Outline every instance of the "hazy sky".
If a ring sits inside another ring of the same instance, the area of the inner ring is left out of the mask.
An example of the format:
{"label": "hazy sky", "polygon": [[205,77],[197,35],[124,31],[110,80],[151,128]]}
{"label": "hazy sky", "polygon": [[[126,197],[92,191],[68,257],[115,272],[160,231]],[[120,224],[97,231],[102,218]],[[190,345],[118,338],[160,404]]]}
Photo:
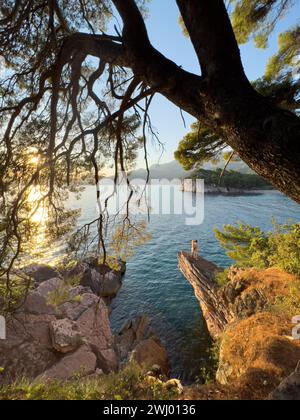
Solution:
{"label": "hazy sky", "polygon": [[[187,70],[192,72],[199,73],[199,66],[193,49],[189,39],[185,38],[182,34],[178,21],[179,12],[175,0],[151,0],[149,7],[149,16],[146,22],[152,44],[161,52]],[[165,151],[160,161],[161,163],[173,160],[173,155],[181,138],[188,132],[189,127],[193,120],[189,115],[185,114],[187,128],[185,128],[180,114],[180,110],[160,95],[157,95],[153,102],[151,113],[152,122],[159,134],[159,138],[165,146]],[[251,43],[241,48],[242,57],[246,72],[250,80],[254,80],[263,75],[265,67],[269,57],[277,51],[277,44],[278,34],[299,20],[300,16],[299,6],[294,8],[285,19],[280,22],[267,50],[259,50]],[[158,163],[161,153],[157,146],[153,146],[149,145],[149,160],[151,164]],[[142,158],[137,166],[143,166]]]}

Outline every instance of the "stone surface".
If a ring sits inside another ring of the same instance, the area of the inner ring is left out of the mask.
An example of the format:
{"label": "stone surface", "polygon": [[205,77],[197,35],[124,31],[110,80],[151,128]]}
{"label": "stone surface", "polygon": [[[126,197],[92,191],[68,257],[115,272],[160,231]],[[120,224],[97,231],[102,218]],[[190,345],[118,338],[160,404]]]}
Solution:
{"label": "stone surface", "polygon": [[119,267],[118,271],[111,270],[107,265],[99,264],[97,259],[91,259],[90,263],[81,263],[76,266],[72,271],[73,275],[79,275],[81,278],[80,284],[83,286],[88,287],[96,294],[104,298],[111,298],[115,297],[119,290],[122,285],[122,278],[126,271],[126,263],[122,262],[117,262]]}
{"label": "stone surface", "polygon": [[45,265],[40,265],[36,264],[38,265],[33,265],[26,267],[23,269],[26,274],[34,279],[35,282],[40,283],[41,283],[50,279],[60,277],[59,272],[55,269],[49,266]]}
{"label": "stone surface", "polygon": [[[0,366],[5,369],[1,376],[1,380],[10,380],[21,376],[33,378],[50,369],[49,377],[53,378],[61,365],[60,360],[63,354],[74,352],[84,343],[90,344],[88,353],[93,353],[96,361],[96,367],[107,373],[118,368],[119,363],[115,349],[114,337],[109,324],[108,311],[103,299],[93,294],[89,288],[78,286],[73,288],[68,292],[70,300],[55,308],[47,304],[47,296],[63,284],[59,278],[54,278],[39,284],[37,288],[29,293],[25,303],[15,316],[7,322],[7,340],[0,340]],[[60,373],[58,379],[62,378],[64,370]],[[72,359],[65,359],[73,364]]]}
{"label": "stone surface", "polygon": [[55,320],[50,323],[50,333],[52,341],[53,348],[59,352],[64,353],[72,352],[78,348],[83,342],[83,337],[80,333],[78,325],[74,322],[69,319],[64,319],[60,320]]}
{"label": "stone surface", "polygon": [[293,401],[300,400],[300,362],[294,373],[293,373],[280,384],[277,389],[272,392],[267,400],[288,401]]}
{"label": "stone surface", "polygon": [[120,273],[110,272],[106,274],[105,274],[101,285],[99,294],[100,296],[107,297],[111,298],[116,296],[122,285],[122,278]]}
{"label": "stone surface", "polygon": [[129,354],[139,342],[148,338],[154,335],[152,330],[150,326],[149,318],[143,315],[133,320],[129,320],[125,322],[118,335],[116,338],[116,341],[120,359],[122,363],[126,362],[128,358]]}
{"label": "stone surface", "polygon": [[4,373],[0,376],[4,380],[13,380],[24,376],[32,378],[40,374],[57,361],[57,356],[52,348],[51,344],[49,328],[49,323],[55,319],[53,316],[45,315],[18,314],[18,315],[7,321],[7,340],[0,340],[0,366],[4,368]]}
{"label": "stone surface", "polygon": [[113,370],[116,370],[118,366],[118,361],[116,353],[114,350],[114,338],[110,326],[108,316],[108,311],[106,306],[102,299],[98,299],[98,303],[88,309],[78,318],[77,322],[80,332],[84,336],[86,341],[90,346],[97,356],[98,362],[98,367],[102,369],[106,373]]}
{"label": "stone surface", "polygon": [[[13,380],[21,376],[40,381],[61,380],[66,380],[77,374],[81,374],[86,377],[95,375],[100,376],[116,370],[124,363],[133,360],[150,368],[155,367],[155,371],[168,375],[169,367],[166,352],[151,330],[149,319],[144,316],[126,322],[116,339],[112,333],[109,321],[109,311],[102,294],[109,298],[116,294],[121,284],[122,275],[125,271],[126,265],[122,266],[120,273],[113,272],[108,267],[84,263],[77,266],[77,276],[82,272],[90,276],[88,282],[72,288],[67,288],[67,301],[54,307],[47,303],[50,294],[64,286],[64,279],[53,275],[55,270],[45,266],[35,266],[31,268],[37,282],[36,288],[29,293],[25,303],[15,316],[7,322],[8,339],[0,342],[0,366],[5,369],[1,376],[1,381]],[[91,291],[93,286],[97,288],[98,296]],[[91,279],[97,281],[97,285],[90,282]],[[97,280],[101,278],[102,283]]]}
{"label": "stone surface", "polygon": [[31,292],[30,292],[27,298],[25,303],[21,309],[22,312],[40,315],[55,315],[56,311],[55,308],[47,304],[47,300],[46,298],[35,291]]}
{"label": "stone surface", "polygon": [[161,345],[161,344],[151,337],[151,338],[145,340],[140,342],[134,349],[131,354],[129,360],[134,361],[148,369],[154,365],[158,365],[161,369],[163,374],[168,375],[170,370],[167,353],[165,349]]}
{"label": "stone surface", "polygon": [[69,354],[64,357],[41,375],[36,378],[34,382],[47,382],[55,380],[66,380],[71,378],[77,375],[83,376],[83,377],[94,373],[96,369],[97,361],[95,354],[91,351],[89,347],[84,345],[77,350],[73,353]]}
{"label": "stone surface", "polygon": [[100,273],[95,269],[87,268],[84,273],[81,280],[81,285],[86,287],[90,287],[93,292],[98,295],[102,297],[107,297],[111,298],[115,297],[122,285],[122,275],[113,271],[110,271],[106,273]]}
{"label": "stone surface", "polygon": [[50,293],[51,293],[60,288],[64,286],[64,281],[59,278],[53,278],[43,282],[37,287],[36,292],[37,293],[47,299]]}
{"label": "stone surface", "polygon": [[70,301],[66,302],[59,306],[58,311],[60,316],[68,318],[75,321],[88,309],[92,306],[96,305],[100,298],[91,292],[82,294],[78,293],[79,290],[85,291],[90,289],[82,288],[83,289],[76,288],[76,294],[71,292],[69,297],[74,298],[79,295],[80,297],[79,301]]}
{"label": "stone surface", "polygon": [[196,259],[186,252],[182,252],[178,254],[179,269],[194,289],[195,295],[200,304],[201,310],[207,325],[210,335],[215,339],[219,338],[223,333],[228,324],[233,321],[234,316],[227,303],[220,295],[215,279],[215,275],[222,270],[214,264],[200,257]]}
{"label": "stone surface", "polygon": [[181,395],[183,393],[184,389],[180,380],[176,379],[171,379],[169,380],[163,384],[164,388],[168,390],[173,390],[177,395]]}

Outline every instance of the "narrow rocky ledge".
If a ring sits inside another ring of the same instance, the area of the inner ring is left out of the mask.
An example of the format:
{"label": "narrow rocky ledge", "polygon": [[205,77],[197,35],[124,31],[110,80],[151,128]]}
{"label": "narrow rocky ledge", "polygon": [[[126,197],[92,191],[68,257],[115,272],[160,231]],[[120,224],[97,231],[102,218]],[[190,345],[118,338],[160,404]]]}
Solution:
{"label": "narrow rocky ledge", "polygon": [[195,295],[198,300],[210,334],[213,338],[217,338],[224,332],[225,328],[233,319],[233,315],[224,299],[217,293],[217,286],[215,282],[215,274],[222,271],[222,270],[214,264],[200,257],[194,258],[189,254],[185,252],[182,252],[178,254],[179,268],[182,273],[192,286],[194,290]]}

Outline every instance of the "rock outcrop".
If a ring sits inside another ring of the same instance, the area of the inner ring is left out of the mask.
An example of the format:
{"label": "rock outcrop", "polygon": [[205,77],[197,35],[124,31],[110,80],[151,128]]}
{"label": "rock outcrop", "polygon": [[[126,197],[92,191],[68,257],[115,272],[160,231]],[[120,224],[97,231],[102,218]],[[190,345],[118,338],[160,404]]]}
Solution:
{"label": "rock outcrop", "polygon": [[[66,379],[79,372],[86,374],[93,373],[97,368],[106,373],[117,370],[119,365],[115,342],[110,326],[107,306],[102,298],[94,294],[91,289],[80,286],[71,287],[65,284],[63,278],[56,277],[42,282],[36,278],[37,287],[30,291],[23,306],[7,320],[7,339],[0,342],[0,366],[4,369],[1,375],[0,380],[10,380],[24,376],[34,379],[43,375],[48,378]],[[52,301],[54,295],[58,294],[63,291],[63,299],[58,299],[56,306]],[[51,270],[46,271],[50,274]],[[45,271],[43,267],[43,276]]]}
{"label": "rock outcrop", "polygon": [[123,365],[133,360],[147,369],[156,369],[164,375],[168,376],[170,369],[167,352],[151,328],[149,318],[145,316],[142,316],[134,320],[130,320],[126,322],[119,333],[116,337],[116,342],[121,363]]}
{"label": "rock outcrop", "polygon": [[[30,291],[23,306],[7,320],[7,340],[0,340],[0,365],[3,371],[0,375],[0,382],[10,381],[22,377],[26,377],[38,382],[45,382],[53,380],[67,380],[76,375],[87,376],[99,376],[99,372],[106,374],[116,371],[127,363],[133,360],[148,369],[154,366],[162,373],[167,375],[169,371],[167,353],[151,329],[149,319],[144,316],[126,322],[119,334],[115,337],[111,330],[109,319],[109,312],[106,297],[111,297],[117,292],[125,267],[118,273],[96,265],[79,265],[71,272],[65,273],[61,278],[56,270],[42,268],[43,278],[55,273],[56,277],[41,281],[41,277],[35,277],[35,288]],[[79,276],[82,285],[72,287],[68,281],[72,277]],[[100,290],[100,279],[104,271],[107,284],[104,288],[102,281]],[[32,273],[38,273],[39,269],[33,269]],[[118,286],[113,282],[118,277]],[[94,286],[94,291],[87,285]],[[93,278],[97,283],[90,282]],[[112,284],[108,285],[111,280]]]}
{"label": "rock outcrop", "polygon": [[243,270],[232,267],[228,273],[226,286],[218,287],[215,281],[215,274],[219,272],[219,268],[201,258],[194,258],[189,254],[182,252],[179,256],[179,268],[193,287],[209,330],[213,338],[220,338],[221,345],[220,349],[218,370],[216,376],[218,383],[224,386],[235,388],[241,396],[245,390],[255,399],[266,398],[271,391],[277,388],[271,395],[271,399],[295,399],[299,392],[299,369],[294,371],[300,359],[300,341],[293,340],[291,336],[293,327],[290,314],[283,312],[269,311],[277,303],[279,297],[283,299],[290,296],[291,288],[296,281],[295,277],[275,268],[264,270],[247,269]]}
{"label": "rock outcrop", "polygon": [[80,284],[85,287],[89,287],[92,291],[94,293],[104,298],[112,299],[116,296],[122,285],[122,278],[125,273],[126,269],[126,264],[121,261],[116,261],[116,265],[117,269],[111,270],[108,266],[98,263],[97,259],[93,259],[88,262],[79,263],[71,270],[70,270],[64,274],[68,277],[79,276],[80,278]]}
{"label": "rock outcrop", "polygon": [[215,338],[219,337],[224,331],[225,327],[233,320],[233,314],[223,298],[218,293],[218,289],[215,280],[215,275],[222,270],[214,264],[207,261],[200,257],[195,260],[190,254],[182,252],[178,256],[180,270],[190,283],[194,289],[195,294],[200,304],[202,312],[207,324],[208,329],[212,337]]}

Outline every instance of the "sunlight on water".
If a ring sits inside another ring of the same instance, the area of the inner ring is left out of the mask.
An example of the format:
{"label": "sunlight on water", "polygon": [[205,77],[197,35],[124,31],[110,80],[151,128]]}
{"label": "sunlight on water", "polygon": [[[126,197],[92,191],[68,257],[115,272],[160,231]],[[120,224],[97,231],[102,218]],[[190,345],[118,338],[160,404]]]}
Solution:
{"label": "sunlight on water", "polygon": [[48,213],[46,208],[45,205],[42,200],[43,198],[43,194],[39,186],[33,186],[28,196],[27,200],[31,208],[31,212],[30,217],[31,222],[35,223],[39,225],[41,230],[46,227],[45,226],[48,218]]}

